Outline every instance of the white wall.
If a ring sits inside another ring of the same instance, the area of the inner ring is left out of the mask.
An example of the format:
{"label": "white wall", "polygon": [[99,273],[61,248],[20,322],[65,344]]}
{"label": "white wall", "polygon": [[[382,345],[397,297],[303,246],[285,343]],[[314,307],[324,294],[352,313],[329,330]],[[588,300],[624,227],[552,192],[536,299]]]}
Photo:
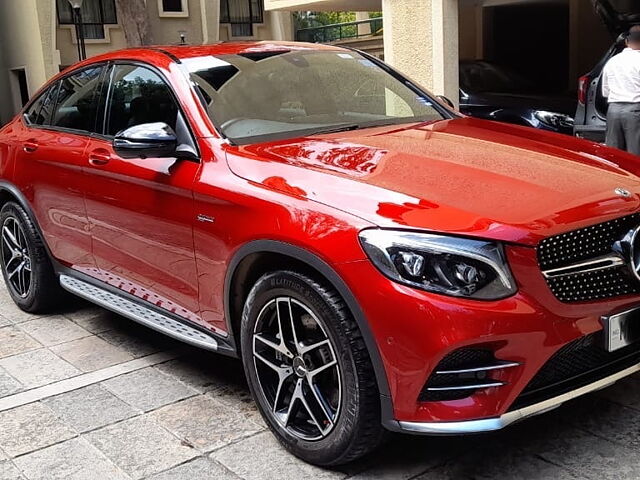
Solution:
{"label": "white wall", "polygon": [[[11,113],[15,113],[15,97],[20,94],[10,87],[13,82],[9,82],[9,70],[20,68],[25,68],[29,93],[32,96],[46,81],[52,75],[57,72],[57,54],[53,46],[53,0],[3,0],[1,4],[2,10],[0,17],[0,45],[4,66],[1,73],[4,78],[4,92],[9,92],[12,96],[10,103]],[[6,104],[2,110],[7,110]]]}

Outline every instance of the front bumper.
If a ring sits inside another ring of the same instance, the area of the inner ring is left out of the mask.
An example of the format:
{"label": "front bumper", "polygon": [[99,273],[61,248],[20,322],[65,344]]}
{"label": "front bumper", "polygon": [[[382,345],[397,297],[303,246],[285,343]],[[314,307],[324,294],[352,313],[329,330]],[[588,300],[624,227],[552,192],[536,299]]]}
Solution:
{"label": "front bumper", "polygon": [[498,417],[474,420],[451,422],[417,422],[403,421],[397,422],[397,430],[409,433],[431,435],[457,435],[488,432],[500,430],[510,425],[531,417],[548,412],[559,407],[566,402],[592,392],[597,391],[612,385],[624,378],[640,371],[640,364],[638,364],[586,386],[547,400],[521,409],[509,412]]}
{"label": "front bumper", "polygon": [[[617,369],[605,371],[567,390],[553,391],[522,403],[523,394],[534,378],[553,357],[565,347],[581,339],[597,336],[602,330],[601,317],[639,305],[640,296],[627,296],[601,301],[568,304],[560,302],[550,291],[538,266],[535,248],[509,246],[507,250],[509,263],[519,288],[518,293],[512,297],[495,302],[483,302],[439,296],[400,285],[385,278],[366,260],[339,265],[339,273],[349,286],[358,300],[376,340],[388,382],[392,407],[383,420],[388,429],[426,434],[457,434],[498,430],[520,420],[552,409],[573,398],[604,387],[639,370],[637,359],[632,359]],[[420,397],[429,379],[442,360],[458,350],[479,347],[491,349],[499,361],[517,363],[517,367],[491,372],[489,378],[503,384],[498,387],[481,389],[465,398],[440,401],[421,401]]]}

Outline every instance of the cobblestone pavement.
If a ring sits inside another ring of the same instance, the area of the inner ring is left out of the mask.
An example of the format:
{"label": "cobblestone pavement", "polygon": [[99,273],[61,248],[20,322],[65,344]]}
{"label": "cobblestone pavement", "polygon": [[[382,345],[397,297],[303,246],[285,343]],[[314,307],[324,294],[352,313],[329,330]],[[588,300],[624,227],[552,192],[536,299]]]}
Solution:
{"label": "cobblestone pavement", "polygon": [[221,479],[395,479],[496,478],[505,479],[640,478],[640,377],[633,377],[599,393],[576,400],[551,413],[525,422],[497,434],[460,438],[433,438],[393,435],[387,444],[372,457],[341,469],[325,470],[306,465],[285,452],[269,433],[250,399],[240,362],[187,347],[101,309],[79,302],[61,314],[39,317],[23,313],[13,305],[0,282],[0,479]]}

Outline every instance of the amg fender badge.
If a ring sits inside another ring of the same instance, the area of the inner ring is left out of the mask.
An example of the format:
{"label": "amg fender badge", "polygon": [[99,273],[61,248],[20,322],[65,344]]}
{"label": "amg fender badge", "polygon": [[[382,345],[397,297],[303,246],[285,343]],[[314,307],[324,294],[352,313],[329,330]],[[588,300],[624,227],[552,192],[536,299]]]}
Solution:
{"label": "amg fender badge", "polygon": [[214,218],[201,214],[200,213],[197,217],[197,219],[199,222],[208,223],[214,223]]}
{"label": "amg fender badge", "polygon": [[631,192],[623,188],[619,187],[614,190],[614,191],[616,195],[621,196],[627,198],[631,196]]}

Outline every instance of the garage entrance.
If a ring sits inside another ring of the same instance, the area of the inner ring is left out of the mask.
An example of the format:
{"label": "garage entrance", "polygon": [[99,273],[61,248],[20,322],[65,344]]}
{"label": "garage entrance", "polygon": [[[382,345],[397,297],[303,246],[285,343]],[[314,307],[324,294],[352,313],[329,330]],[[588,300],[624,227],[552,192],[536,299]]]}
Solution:
{"label": "garage entrance", "polygon": [[576,93],[579,77],[592,69],[611,46],[613,38],[590,0],[459,0],[460,60],[485,60],[513,70],[528,79],[542,91],[550,93]]}
{"label": "garage entrance", "polygon": [[569,73],[570,14],[568,2],[536,3],[530,4],[505,5],[485,8],[484,51],[485,59],[494,63],[509,67],[531,81],[541,92],[560,93],[568,89],[567,80]]}

